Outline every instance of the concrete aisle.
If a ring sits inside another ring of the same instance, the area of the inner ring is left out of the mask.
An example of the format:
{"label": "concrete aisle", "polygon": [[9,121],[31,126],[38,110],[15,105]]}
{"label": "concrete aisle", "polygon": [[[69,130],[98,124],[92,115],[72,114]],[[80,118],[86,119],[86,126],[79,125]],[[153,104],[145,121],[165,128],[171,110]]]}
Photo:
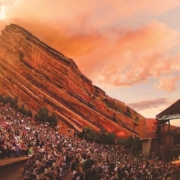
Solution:
{"label": "concrete aisle", "polygon": [[25,161],[31,157],[25,156],[21,156],[23,157],[16,157],[10,158],[0,159],[0,168],[4,166],[19,162],[24,161]]}
{"label": "concrete aisle", "polygon": [[26,162],[17,162],[19,163],[15,163],[11,165],[7,165],[0,168],[0,180],[21,180],[21,178],[20,178],[22,175],[25,163]]}

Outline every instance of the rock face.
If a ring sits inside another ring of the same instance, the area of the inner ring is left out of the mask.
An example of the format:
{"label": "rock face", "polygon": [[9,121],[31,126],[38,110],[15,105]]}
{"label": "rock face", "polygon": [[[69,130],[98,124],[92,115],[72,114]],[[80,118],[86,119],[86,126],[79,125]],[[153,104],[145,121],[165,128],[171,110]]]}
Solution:
{"label": "rock face", "polygon": [[[115,132],[118,136],[138,135],[138,125],[135,129],[134,120],[136,123],[145,118],[132,109],[128,107],[122,102],[107,96],[103,90],[93,85],[91,80],[90,80],[82,74],[73,60],[67,57],[45,44],[35,37],[28,31],[17,25],[11,24],[4,29],[0,38],[0,94],[6,95],[17,96],[19,102],[24,104],[26,108],[30,109],[33,113],[37,113],[42,107],[47,107],[50,112],[55,112],[61,124],[71,127],[80,132],[84,126],[88,126],[97,131],[103,126],[106,130]],[[129,117],[125,115],[127,111],[131,114]]]}

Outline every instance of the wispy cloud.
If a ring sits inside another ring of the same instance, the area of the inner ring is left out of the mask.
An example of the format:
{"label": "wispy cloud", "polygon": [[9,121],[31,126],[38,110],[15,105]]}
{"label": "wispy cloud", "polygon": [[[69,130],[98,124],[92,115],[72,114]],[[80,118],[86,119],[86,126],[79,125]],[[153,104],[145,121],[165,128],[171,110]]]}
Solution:
{"label": "wispy cloud", "polygon": [[155,83],[154,87],[161,90],[170,91],[174,91],[176,89],[176,85],[177,83],[180,79],[180,75],[176,75],[174,76],[163,77],[156,83]]}
{"label": "wispy cloud", "polygon": [[162,23],[153,22],[135,31],[128,31],[119,38],[116,44],[116,48],[108,53],[110,61],[106,65],[102,66],[101,77],[101,81],[118,86],[128,86],[145,81],[146,80],[151,77],[155,78],[161,75],[165,75],[168,73],[179,71],[180,67],[175,65],[180,64],[180,52],[176,52],[175,55],[170,53],[172,48],[173,48],[178,44],[180,44],[179,39],[179,33],[173,30],[168,28]]}
{"label": "wispy cloud", "polygon": [[138,111],[140,111],[145,109],[158,108],[156,107],[164,105],[168,103],[168,99],[164,98],[156,98],[158,99],[149,100],[145,100],[134,103],[131,103],[127,104],[128,106]]}
{"label": "wispy cloud", "polygon": [[7,6],[4,5],[0,6],[0,20],[2,20],[6,19],[6,11],[5,13],[6,9],[6,7]]}

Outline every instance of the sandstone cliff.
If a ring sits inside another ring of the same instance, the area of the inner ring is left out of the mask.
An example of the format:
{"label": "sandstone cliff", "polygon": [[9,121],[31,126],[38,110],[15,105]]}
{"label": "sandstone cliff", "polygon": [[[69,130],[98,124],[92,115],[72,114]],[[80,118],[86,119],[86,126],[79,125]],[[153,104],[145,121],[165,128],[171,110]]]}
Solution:
{"label": "sandstone cliff", "polygon": [[[81,131],[83,126],[89,126],[95,130],[98,131],[101,126],[104,126],[106,130],[115,132],[118,135],[138,134],[138,126],[134,126],[136,120],[137,125],[140,120],[145,118],[124,104],[125,103],[107,96],[103,90],[93,85],[91,80],[86,77],[82,74],[73,60],[64,56],[64,55],[40,41],[39,39],[35,37],[29,32],[23,28],[15,24],[11,24],[4,29],[0,38],[0,94],[15,96],[29,109],[31,109],[35,114],[41,107],[47,107],[50,112],[55,112],[58,117],[60,123],[73,128],[78,131]],[[132,117],[132,118],[125,115],[128,109]]]}

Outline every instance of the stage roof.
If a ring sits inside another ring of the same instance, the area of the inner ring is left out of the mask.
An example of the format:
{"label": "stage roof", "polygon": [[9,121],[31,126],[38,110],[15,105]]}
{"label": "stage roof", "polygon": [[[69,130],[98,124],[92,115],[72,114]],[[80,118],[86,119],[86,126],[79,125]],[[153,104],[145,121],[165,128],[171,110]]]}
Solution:
{"label": "stage roof", "polygon": [[164,121],[169,120],[176,119],[180,119],[180,99],[178,100],[167,108],[157,115],[156,114],[156,119],[159,120],[166,120]]}

